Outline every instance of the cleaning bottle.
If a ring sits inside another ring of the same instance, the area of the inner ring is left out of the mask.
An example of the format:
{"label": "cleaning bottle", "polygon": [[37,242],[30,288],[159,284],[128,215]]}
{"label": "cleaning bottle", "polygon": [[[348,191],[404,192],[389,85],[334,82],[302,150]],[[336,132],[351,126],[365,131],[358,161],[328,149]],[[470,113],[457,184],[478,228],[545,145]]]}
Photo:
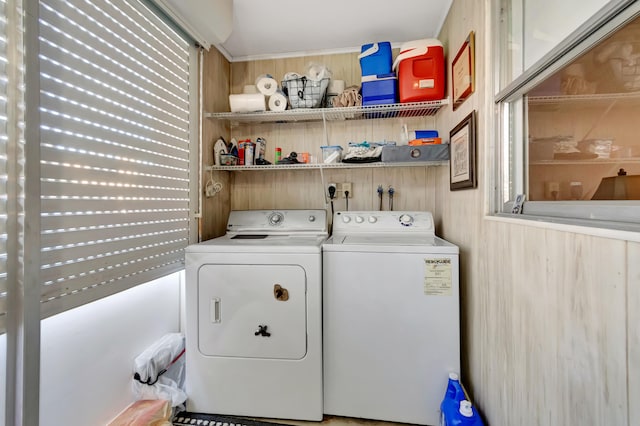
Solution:
{"label": "cleaning bottle", "polygon": [[484,426],[482,420],[477,411],[472,405],[459,379],[458,375],[454,373],[450,373],[447,387],[444,398],[441,404],[441,417],[440,426]]}

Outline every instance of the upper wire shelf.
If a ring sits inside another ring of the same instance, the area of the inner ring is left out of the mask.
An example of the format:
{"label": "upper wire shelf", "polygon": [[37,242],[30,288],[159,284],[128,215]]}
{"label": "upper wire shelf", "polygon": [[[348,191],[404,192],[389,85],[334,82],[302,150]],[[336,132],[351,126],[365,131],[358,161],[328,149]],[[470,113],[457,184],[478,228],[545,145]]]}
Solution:
{"label": "upper wire shelf", "polygon": [[289,122],[326,120],[330,121],[389,118],[396,117],[418,117],[435,115],[441,107],[449,104],[448,98],[443,100],[435,101],[367,106],[332,108],[305,108],[280,111],[271,111],[248,113],[221,112],[215,113],[205,113],[206,118],[221,120],[228,120],[232,122]]}
{"label": "upper wire shelf", "polygon": [[533,165],[563,165],[586,164],[596,165],[609,164],[628,164],[626,163],[635,164],[640,164],[640,157],[617,157],[615,158],[602,158],[586,159],[564,160],[540,160],[532,161],[528,164]]}
{"label": "upper wire shelf", "polygon": [[611,93],[595,94],[573,95],[543,96],[532,96],[528,98],[528,102],[532,105],[555,104],[574,103],[579,104],[604,102],[621,101],[640,102],[640,92],[629,92],[625,93]]}

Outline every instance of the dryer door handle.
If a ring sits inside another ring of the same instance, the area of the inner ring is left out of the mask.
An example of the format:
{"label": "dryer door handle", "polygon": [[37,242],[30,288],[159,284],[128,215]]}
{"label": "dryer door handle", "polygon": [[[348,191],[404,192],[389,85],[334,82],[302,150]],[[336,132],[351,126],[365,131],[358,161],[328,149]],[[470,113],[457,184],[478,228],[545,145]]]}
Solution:
{"label": "dryer door handle", "polygon": [[255,336],[270,337],[271,335],[272,334],[267,331],[268,325],[260,325],[259,324],[258,329],[254,334]]}
{"label": "dryer door handle", "polygon": [[217,298],[212,298],[210,304],[210,318],[212,323],[219,323],[221,322],[220,315],[220,298],[216,297]]}

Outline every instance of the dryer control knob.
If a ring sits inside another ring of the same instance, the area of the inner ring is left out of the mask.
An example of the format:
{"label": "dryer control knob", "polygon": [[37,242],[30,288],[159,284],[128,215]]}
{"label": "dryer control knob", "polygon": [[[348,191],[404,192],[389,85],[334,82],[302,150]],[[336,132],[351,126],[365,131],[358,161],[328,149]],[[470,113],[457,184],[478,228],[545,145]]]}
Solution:
{"label": "dryer control knob", "polygon": [[399,217],[399,219],[400,223],[404,226],[410,226],[413,222],[413,217],[407,214],[404,214]]}
{"label": "dryer control knob", "polygon": [[269,220],[269,224],[273,226],[280,225],[282,222],[284,218],[282,214],[278,212],[275,212],[270,215],[268,219]]}
{"label": "dryer control knob", "polygon": [[314,222],[316,220],[315,216],[311,215],[311,217],[310,215],[308,219],[310,222]]}
{"label": "dryer control knob", "polygon": [[361,216],[357,216],[356,215],[355,220],[358,223],[362,223],[364,222],[364,218]]}
{"label": "dryer control knob", "polygon": [[351,220],[352,219],[348,216],[344,215],[343,214],[342,219],[344,223],[349,223]]}
{"label": "dryer control knob", "polygon": [[374,216],[370,216],[368,219],[369,222],[371,223],[375,223],[377,220],[378,219]]}

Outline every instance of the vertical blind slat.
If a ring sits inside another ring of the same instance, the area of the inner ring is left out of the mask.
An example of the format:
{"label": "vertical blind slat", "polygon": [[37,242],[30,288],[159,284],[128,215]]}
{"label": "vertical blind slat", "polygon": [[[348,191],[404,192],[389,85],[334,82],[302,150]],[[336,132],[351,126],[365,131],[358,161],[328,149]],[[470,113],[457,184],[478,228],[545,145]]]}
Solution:
{"label": "vertical blind slat", "polygon": [[[20,190],[19,164],[22,160],[19,146],[23,142],[22,125],[22,118],[17,114],[12,117],[12,113],[19,113],[23,101],[20,88],[21,82],[9,78],[9,71],[17,69],[20,64],[9,64],[8,59],[11,40],[13,40],[13,46],[17,46],[17,41],[21,39],[22,25],[17,25],[15,30],[18,34],[8,34],[10,25],[7,25],[7,15],[6,4],[3,0],[0,4],[0,69],[0,197],[0,335],[6,331],[7,303],[7,295],[9,279],[16,281],[16,276],[8,277],[9,265],[9,251],[12,255],[11,260],[16,267],[21,261],[17,255],[20,251],[16,238],[21,232],[15,228],[19,211],[24,194]],[[8,216],[10,203],[13,203],[12,216]],[[13,196],[14,200],[9,200],[7,196]],[[13,220],[13,227],[8,223]],[[8,122],[10,117],[14,122]],[[10,132],[14,137],[9,138]]]}

